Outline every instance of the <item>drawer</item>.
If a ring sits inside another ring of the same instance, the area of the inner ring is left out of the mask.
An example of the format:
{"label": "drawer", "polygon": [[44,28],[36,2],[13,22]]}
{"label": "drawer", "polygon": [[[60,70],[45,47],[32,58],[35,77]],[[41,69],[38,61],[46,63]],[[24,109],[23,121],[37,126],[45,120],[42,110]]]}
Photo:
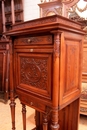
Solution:
{"label": "drawer", "polygon": [[45,44],[44,45],[48,44],[46,45],[52,44],[52,35],[45,35],[47,36],[42,36],[28,37],[29,36],[21,38],[16,38],[14,41],[14,45],[37,45],[37,44],[41,45]]}
{"label": "drawer", "polygon": [[21,97],[19,93],[19,98],[21,101],[21,103],[25,104],[33,108],[42,112],[45,112],[46,110],[46,105],[41,102],[34,97],[32,97],[28,95],[26,96],[24,93],[22,97],[22,94]]}

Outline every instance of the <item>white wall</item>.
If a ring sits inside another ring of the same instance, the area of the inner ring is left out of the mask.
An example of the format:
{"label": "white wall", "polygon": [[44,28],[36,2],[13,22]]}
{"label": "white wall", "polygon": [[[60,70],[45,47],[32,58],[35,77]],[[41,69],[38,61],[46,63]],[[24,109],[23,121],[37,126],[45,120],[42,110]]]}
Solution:
{"label": "white wall", "polygon": [[31,19],[39,18],[40,17],[40,13],[39,10],[40,10],[38,5],[40,2],[40,0],[23,0],[24,5],[23,10],[24,8],[24,21],[33,20]]}

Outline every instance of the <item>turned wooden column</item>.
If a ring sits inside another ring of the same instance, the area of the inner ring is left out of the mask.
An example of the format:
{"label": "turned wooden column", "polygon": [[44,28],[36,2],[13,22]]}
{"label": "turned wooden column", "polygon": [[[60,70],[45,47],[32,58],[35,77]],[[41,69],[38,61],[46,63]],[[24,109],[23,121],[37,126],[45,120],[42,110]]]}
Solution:
{"label": "turned wooden column", "polygon": [[24,104],[22,104],[22,111],[23,123],[23,130],[26,130],[26,105]]}
{"label": "turned wooden column", "polygon": [[14,5],[14,0],[11,0],[11,6],[12,18],[12,24],[15,24],[15,18]]}
{"label": "turned wooden column", "polygon": [[3,33],[6,32],[5,21],[5,15],[4,4],[4,0],[2,0],[2,16],[3,28]]}
{"label": "turned wooden column", "polygon": [[53,92],[53,97],[52,106],[51,121],[51,130],[58,130],[59,129],[58,118],[58,96],[59,98],[58,94],[59,90],[58,91],[59,85],[59,63],[60,49],[60,32],[56,31],[51,32],[54,33],[54,48],[53,63],[53,69],[54,67],[53,76],[53,89],[54,87]]}
{"label": "turned wooden column", "polygon": [[10,76],[10,102],[11,100],[10,105],[11,110],[12,124],[12,130],[13,130],[17,129],[15,127],[15,104],[16,106],[15,99],[15,90],[13,82],[14,78],[13,77],[13,54],[12,45],[12,41],[11,39],[9,43],[10,47],[10,59],[9,57],[10,61],[10,70],[9,68]]}

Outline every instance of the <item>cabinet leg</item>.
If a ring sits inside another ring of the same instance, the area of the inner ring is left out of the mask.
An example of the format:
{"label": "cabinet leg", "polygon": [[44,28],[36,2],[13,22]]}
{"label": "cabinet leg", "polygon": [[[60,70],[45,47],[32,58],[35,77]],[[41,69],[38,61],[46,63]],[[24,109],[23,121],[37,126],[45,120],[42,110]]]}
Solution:
{"label": "cabinet leg", "polygon": [[41,126],[40,121],[40,112],[36,110],[35,111],[35,119],[36,129],[39,130],[40,130],[40,124]]}
{"label": "cabinet leg", "polygon": [[23,130],[26,130],[26,105],[22,104],[22,111],[23,123]]}
{"label": "cabinet leg", "polygon": [[47,114],[43,114],[43,130],[48,130],[48,119]]}
{"label": "cabinet leg", "polygon": [[12,124],[12,130],[13,130],[17,129],[15,127],[15,106],[16,104],[13,99],[10,104],[11,112]]}
{"label": "cabinet leg", "polygon": [[51,130],[59,130],[58,117],[58,110],[53,110],[51,114],[52,114],[51,117]]}

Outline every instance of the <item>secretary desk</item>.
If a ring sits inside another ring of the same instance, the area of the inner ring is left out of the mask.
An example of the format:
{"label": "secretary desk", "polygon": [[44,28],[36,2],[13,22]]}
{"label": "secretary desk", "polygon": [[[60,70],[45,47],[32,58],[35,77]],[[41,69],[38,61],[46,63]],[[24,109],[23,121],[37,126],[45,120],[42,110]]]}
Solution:
{"label": "secretary desk", "polygon": [[84,32],[81,28],[81,25],[78,23],[58,15],[48,16],[49,17],[40,18],[18,24],[12,25],[12,30],[7,32],[5,35],[10,36],[10,44],[9,42],[10,48],[10,92],[11,102],[10,102],[12,121],[12,130],[15,130],[15,99],[14,95],[17,94],[19,98],[22,105],[23,125],[23,130],[26,130],[26,105],[35,109],[36,111],[36,130],[78,130],[79,109],[79,105],[81,90],[82,60],[83,44]]}

